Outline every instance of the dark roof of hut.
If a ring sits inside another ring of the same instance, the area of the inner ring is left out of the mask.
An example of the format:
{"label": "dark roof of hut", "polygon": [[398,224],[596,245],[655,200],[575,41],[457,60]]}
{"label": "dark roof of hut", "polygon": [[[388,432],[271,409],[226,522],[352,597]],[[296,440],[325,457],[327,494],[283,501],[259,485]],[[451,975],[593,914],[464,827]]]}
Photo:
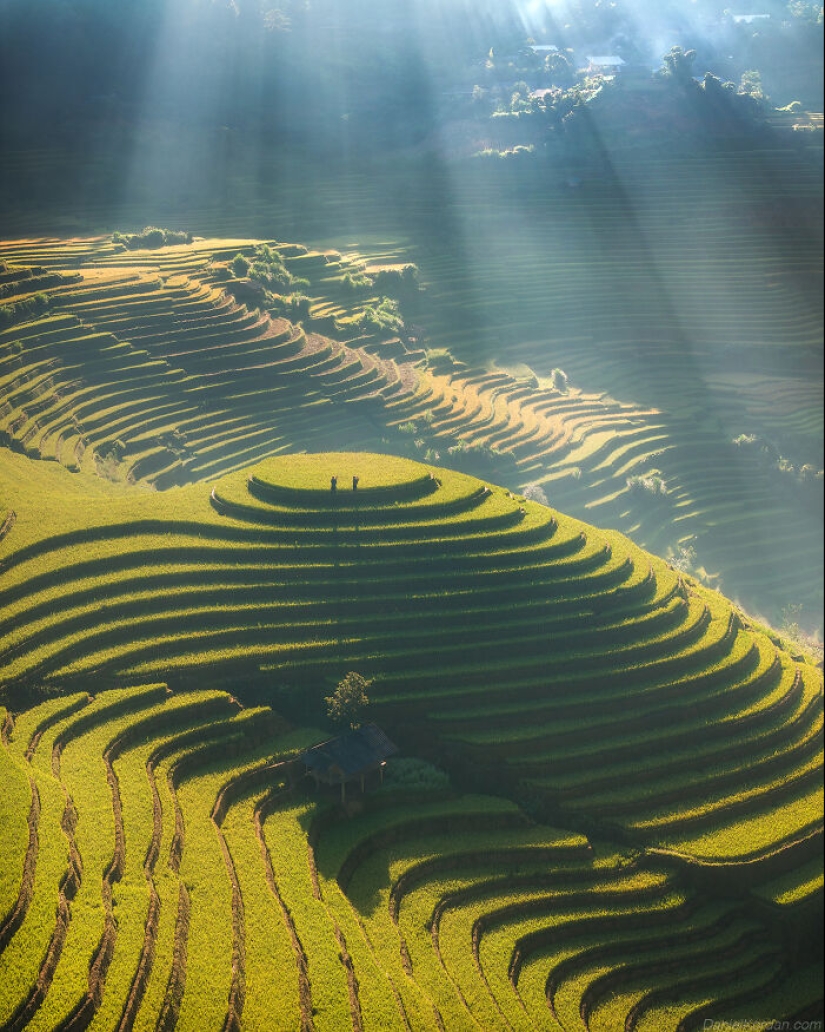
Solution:
{"label": "dark roof of hut", "polygon": [[319,777],[343,780],[360,775],[379,766],[384,760],[397,753],[398,749],[376,724],[368,723],[313,747],[302,754],[301,759],[308,769],[316,773]]}

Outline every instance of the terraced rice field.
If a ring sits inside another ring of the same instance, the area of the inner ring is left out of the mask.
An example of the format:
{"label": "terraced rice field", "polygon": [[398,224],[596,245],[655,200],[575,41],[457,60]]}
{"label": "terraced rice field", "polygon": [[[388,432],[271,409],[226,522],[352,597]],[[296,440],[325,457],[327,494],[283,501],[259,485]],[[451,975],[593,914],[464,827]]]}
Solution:
{"label": "terraced rice field", "polygon": [[[365,268],[359,256],[274,243],[290,272],[307,282],[310,318],[291,322],[264,296],[245,304],[236,300],[226,266],[238,252],[254,256],[256,240],[207,240],[151,252],[122,251],[106,237],[70,240],[19,240],[0,245],[9,305],[24,305],[46,292],[49,310],[0,331],[0,431],[6,444],[34,458],[58,461],[67,468],[159,487],[214,478],[276,453],[333,448],[376,448],[419,456],[492,476],[517,491],[536,484],[563,510],[622,530],[646,547],[683,565],[779,624],[784,606],[802,607],[801,623],[813,631],[821,623],[820,459],[802,469],[761,447],[734,445],[735,430],[790,434],[794,440],[811,442],[821,433],[821,379],[718,376],[707,381],[726,404],[729,435],[687,379],[674,408],[672,388],[646,392],[661,399],[659,406],[621,401],[622,348],[607,349],[600,373],[574,366],[581,382],[616,384],[612,393],[589,391],[550,376],[540,352],[507,351],[532,363],[511,369],[474,365],[422,350],[418,339],[364,334],[358,321],[375,297],[347,293],[343,278]],[[440,287],[426,293],[441,336],[449,336],[450,311],[439,300],[439,290],[467,293],[448,268],[435,269]],[[531,266],[518,273],[540,287],[549,270]],[[648,357],[650,370],[676,360],[667,348]],[[572,281],[555,285],[552,296],[577,297]],[[379,268],[394,256],[377,253],[371,259]],[[460,340],[449,337],[457,356],[464,353]],[[574,273],[565,263],[555,271],[563,277]]]}
{"label": "terraced rice field", "polygon": [[[209,476],[301,444],[327,445],[340,433],[355,442],[368,440],[369,427],[363,414],[348,414],[346,402],[382,391],[390,394],[401,387],[403,371],[393,362],[305,332],[288,321],[238,304],[222,288],[209,281],[209,262],[254,249],[249,241],[225,241],[176,250],[146,265],[97,241],[87,241],[67,250],[37,244],[22,256],[85,263],[82,275],[37,274],[17,279],[15,302],[23,302],[45,282],[54,283],[52,313],[47,318],[10,329],[4,338],[7,355],[3,411],[6,441],[34,457],[57,460],[69,468],[148,482],[160,487]],[[85,267],[97,250],[104,255],[89,271]],[[312,255],[295,254],[295,263]]]}
{"label": "terraced rice field", "polygon": [[[711,588],[720,587],[777,624],[788,604],[810,630],[821,626],[821,313],[810,285],[821,272],[814,170],[791,179],[780,155],[765,154],[740,163],[699,157],[652,165],[640,181],[618,162],[601,179],[554,187],[545,206],[484,214],[501,181],[426,179],[451,214],[445,221],[421,189],[405,192],[406,216],[432,223],[427,242],[386,245],[371,184],[342,176],[340,190],[377,224],[373,248],[329,243],[332,192],[318,191],[316,249],[268,239],[306,299],[263,295],[231,267],[236,254],[255,257],[259,218],[195,213],[216,237],[154,251],[123,251],[108,237],[18,239],[0,243],[0,727],[0,1028],[487,1032],[693,1032],[711,1021],[760,1027],[821,1013],[823,685],[821,663]],[[323,699],[348,669],[372,678],[370,712],[403,751],[447,770],[419,783],[391,760],[385,785],[348,801],[309,789],[298,753],[326,736]],[[369,334],[360,320],[379,293],[346,287],[345,276],[413,259],[421,265],[420,328]]]}
{"label": "terraced rice field", "polygon": [[[449,186],[452,241],[442,239],[418,260],[427,286],[428,338],[474,368],[485,360],[497,372],[522,369],[547,386],[555,366],[566,372],[571,393],[600,394],[604,404],[615,398],[637,410],[580,423],[576,448],[557,452],[551,459],[519,440],[517,456],[521,487],[532,477],[568,512],[629,534],[638,542],[664,556],[687,544],[695,553],[693,568],[756,613],[777,614],[801,588],[813,628],[821,624],[821,602],[803,587],[803,568],[770,529],[779,521],[820,569],[821,481],[799,484],[801,467],[814,478],[822,468],[822,162],[803,163],[783,151],[701,151],[667,159],[652,153],[611,151],[609,145],[602,168],[588,170],[570,186],[560,186],[547,171],[529,176],[502,172],[481,186],[470,174]],[[667,493],[660,496],[627,485],[627,478],[661,476]],[[731,445],[743,433],[761,439],[753,450]],[[762,592],[770,579],[773,611]],[[758,452],[768,442],[777,450],[768,455]]]}
{"label": "terraced rice field", "polygon": [[70,474],[17,457],[8,468],[19,476],[15,522],[3,541],[0,646],[5,683],[20,690],[37,683],[66,686],[155,678],[221,687],[242,681],[252,696],[319,699],[317,685],[334,682],[346,667],[377,679],[374,706],[422,742],[432,739],[457,752],[468,769],[493,770],[507,789],[556,814],[599,821],[624,840],[701,856],[704,861],[761,860],[786,847],[806,860],[821,836],[822,673],[713,593],[613,532],[602,531],[467,475],[365,452],[279,457],[216,482],[157,494],[100,486],[100,494],[67,509],[59,486]]}
{"label": "terraced rice field", "polygon": [[[791,961],[781,933],[786,910],[797,915],[822,893],[822,881],[790,907],[763,891],[760,906],[747,888],[724,903],[669,852],[593,843],[580,832],[533,821],[505,797],[458,794],[444,783],[424,794],[392,778],[345,815],[330,799],[305,789],[296,753],[322,734],[306,727],[292,731],[266,707],[244,710],[226,692],[202,690],[174,694],[157,684],[62,697],[4,717],[0,762],[4,772],[2,877],[4,890],[0,945],[0,1011],[4,1028],[368,1030],[448,1030],[697,1029],[746,1011],[758,1027],[814,1005],[822,988],[815,966]],[[793,846],[782,863],[785,883],[793,878]],[[732,863],[737,879],[751,865]]]}

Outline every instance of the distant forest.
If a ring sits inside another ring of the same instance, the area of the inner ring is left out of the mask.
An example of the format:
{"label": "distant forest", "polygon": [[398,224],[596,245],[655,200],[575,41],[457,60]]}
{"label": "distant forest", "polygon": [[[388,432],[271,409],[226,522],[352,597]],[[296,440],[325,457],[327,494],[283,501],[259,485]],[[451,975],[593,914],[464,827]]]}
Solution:
{"label": "distant forest", "polygon": [[[9,140],[47,137],[78,142],[100,123],[132,125],[137,119],[158,118],[193,126],[222,127],[265,140],[293,142],[314,152],[413,146],[426,141],[447,122],[491,113],[509,105],[513,86],[574,88],[590,54],[616,54],[630,67],[652,76],[674,46],[691,55],[690,75],[699,83],[706,74],[778,107],[797,101],[805,110],[822,110],[822,6],[799,1],[763,0],[746,7],[761,16],[753,20],[728,11],[723,0],[640,4],[627,0],[577,0],[546,6],[503,0],[142,0],[138,3],[107,0],[0,0],[0,91],[6,99],[0,119],[0,133]],[[552,47],[560,56],[546,63]]]}

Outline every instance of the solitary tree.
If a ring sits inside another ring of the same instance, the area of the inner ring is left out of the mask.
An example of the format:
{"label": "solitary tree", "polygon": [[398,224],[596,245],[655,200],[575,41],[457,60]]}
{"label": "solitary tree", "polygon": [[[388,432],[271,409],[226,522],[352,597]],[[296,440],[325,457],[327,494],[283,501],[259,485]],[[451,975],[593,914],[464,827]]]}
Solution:
{"label": "solitary tree", "polygon": [[246,277],[250,269],[251,265],[250,261],[241,253],[239,252],[232,261],[232,269],[235,275],[240,278]]}
{"label": "solitary tree", "polygon": [[338,684],[334,693],[325,699],[328,717],[336,723],[348,723],[351,728],[356,728],[360,725],[359,717],[360,713],[369,703],[367,688],[372,684],[372,680],[368,680],[356,672],[348,672]]}

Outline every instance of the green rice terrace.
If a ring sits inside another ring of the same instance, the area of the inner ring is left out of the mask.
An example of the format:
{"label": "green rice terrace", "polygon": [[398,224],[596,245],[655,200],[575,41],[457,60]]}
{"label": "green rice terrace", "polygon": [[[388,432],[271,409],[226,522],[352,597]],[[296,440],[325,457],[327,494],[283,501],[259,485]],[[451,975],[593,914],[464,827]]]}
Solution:
{"label": "green rice terrace", "polygon": [[[15,325],[6,365],[10,449],[0,452],[5,519],[0,547],[0,659],[4,689],[0,746],[0,1028],[7,1030],[264,1030],[306,1032],[661,1032],[808,1022],[822,1016],[823,683],[821,666],[793,641],[754,621],[716,591],[613,531],[598,529],[493,480],[404,457],[328,449],[397,407],[406,419],[417,390],[414,349],[333,343],[232,303],[204,278],[196,246],[191,272],[181,271],[184,249],[171,252],[167,271],[136,269],[103,244],[98,262],[76,274],[50,269],[39,243],[41,289],[59,292],[61,311]],[[312,786],[305,750],[331,737],[323,697],[348,670],[371,679],[369,715],[399,749],[366,785]],[[519,429],[478,393],[475,421],[530,440],[556,396],[512,389],[506,404],[524,415]],[[276,393],[254,391],[269,362],[290,368],[295,422],[288,425]],[[220,314],[211,345],[188,351],[183,311],[194,327]],[[218,356],[227,347],[246,357],[231,377]],[[311,413],[324,406],[337,414],[325,437]],[[177,319],[176,354],[163,353],[169,322]]]}
{"label": "green rice terrace", "polygon": [[[0,441],[13,450],[103,478],[158,488],[214,479],[274,454],[344,448],[397,453],[484,476],[602,526],[613,526],[775,625],[790,623],[822,635],[822,381],[805,363],[820,361],[821,315],[795,302],[789,264],[806,276],[822,263],[797,242],[792,255],[775,258],[770,231],[748,245],[766,256],[741,274],[723,252],[705,259],[706,236],[729,208],[707,210],[700,204],[708,183],[685,195],[683,253],[664,268],[686,309],[667,316],[634,239],[624,242],[625,220],[614,199],[597,216],[617,239],[602,261],[581,233],[597,195],[560,207],[552,230],[562,235],[552,252],[527,237],[524,257],[487,266],[475,243],[472,274],[490,289],[468,309],[468,272],[461,254],[422,255],[421,280],[404,247],[374,247],[365,254],[248,238],[186,239],[186,234],[20,239],[0,243]],[[631,324],[640,310],[643,319],[666,327],[673,316],[695,342],[695,354],[667,337],[641,342]],[[662,240],[672,232],[673,214],[664,208],[644,232]],[[496,230],[501,249],[518,246],[503,222]],[[737,356],[743,338],[751,342],[746,373]],[[484,211],[483,180],[472,210]],[[731,307],[732,289],[748,298]],[[643,183],[655,207],[654,181]]]}

